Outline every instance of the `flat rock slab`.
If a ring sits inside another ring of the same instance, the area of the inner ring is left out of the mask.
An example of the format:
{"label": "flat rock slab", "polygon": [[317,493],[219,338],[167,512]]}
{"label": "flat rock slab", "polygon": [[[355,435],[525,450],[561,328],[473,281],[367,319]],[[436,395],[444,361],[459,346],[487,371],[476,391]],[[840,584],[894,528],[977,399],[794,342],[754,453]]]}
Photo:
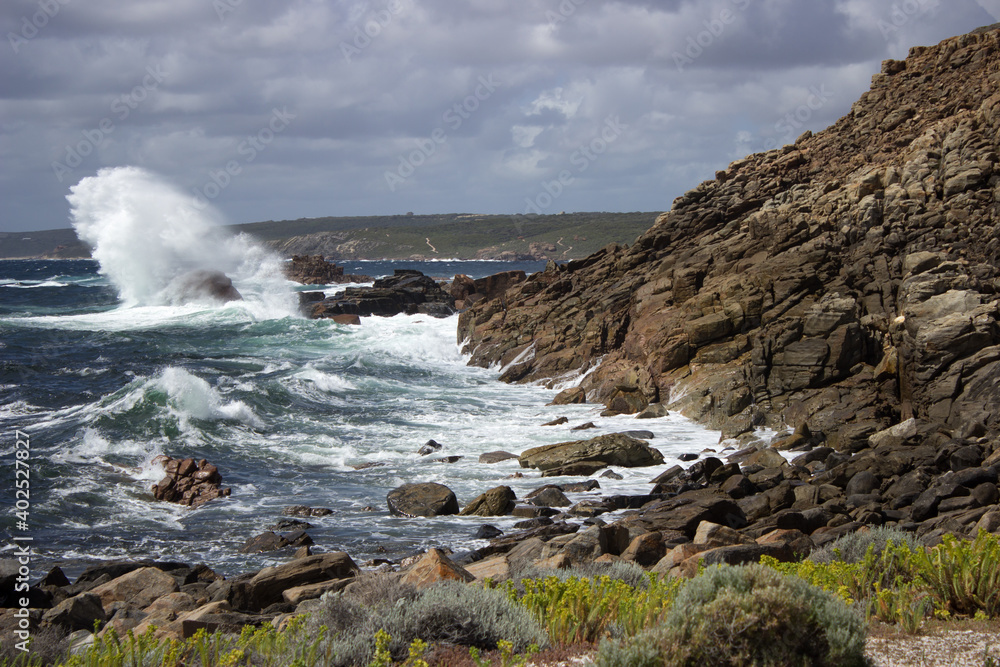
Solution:
{"label": "flat rock slab", "polygon": [[531,448],[522,453],[518,460],[523,468],[537,468],[544,472],[555,469],[571,469],[579,464],[598,469],[608,466],[630,467],[651,466],[663,463],[663,455],[657,450],[652,448],[644,441],[622,434],[607,434],[588,440],[565,442]]}

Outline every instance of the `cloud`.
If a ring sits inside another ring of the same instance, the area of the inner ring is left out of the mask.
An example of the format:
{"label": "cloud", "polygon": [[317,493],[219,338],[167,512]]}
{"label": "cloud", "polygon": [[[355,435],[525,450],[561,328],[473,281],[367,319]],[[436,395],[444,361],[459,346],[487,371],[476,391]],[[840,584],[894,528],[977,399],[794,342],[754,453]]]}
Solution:
{"label": "cloud", "polygon": [[[990,0],[925,0],[902,18],[883,0],[841,0],[805,3],[788,0],[641,1],[551,0],[445,2],[441,0],[173,0],[80,2],[76,0],[13,0],[0,6],[0,25],[7,42],[0,47],[0,202],[0,227],[5,231],[65,227],[67,188],[102,167],[132,164],[161,173],[193,195],[233,162],[240,170],[211,202],[232,222],[328,215],[458,211],[514,213],[563,170],[574,169],[573,158],[599,136],[609,117],[618,117],[626,129],[559,194],[557,210],[663,210],[677,196],[743,153],[789,140],[789,131],[820,130],[848,111],[884,58],[903,57],[911,44],[928,44],[997,20]],[[289,113],[288,125],[276,133],[268,127],[276,111]],[[390,189],[386,173],[409,174]]]}

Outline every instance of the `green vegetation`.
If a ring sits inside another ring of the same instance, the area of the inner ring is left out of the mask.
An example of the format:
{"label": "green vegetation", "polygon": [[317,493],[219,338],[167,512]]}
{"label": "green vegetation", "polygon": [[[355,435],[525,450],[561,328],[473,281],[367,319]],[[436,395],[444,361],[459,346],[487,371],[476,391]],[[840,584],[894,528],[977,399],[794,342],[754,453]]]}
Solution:
{"label": "green vegetation", "polygon": [[865,630],[863,618],[838,598],[798,578],[785,576],[764,565],[713,567],[685,584],[662,622],[632,637],[619,642],[609,641],[602,643],[596,662],[600,667],[621,667],[639,665],[807,665],[849,666],[866,664],[864,656]]}
{"label": "green vegetation", "polygon": [[600,643],[596,664],[606,666],[726,664],[741,665],[862,665],[866,620],[890,624],[907,633],[918,632],[930,617],[983,621],[1000,617],[1000,537],[983,531],[971,542],[948,537],[930,550],[917,545],[908,534],[874,531],[839,541],[805,561],[784,564],[765,557],[759,565],[710,567],[691,580],[663,579],[630,564],[546,572],[482,587],[448,581],[419,592],[392,577],[364,575],[344,591],[309,603],[309,612],[276,627],[245,628],[239,636],[200,631],[185,641],[156,638],[152,629],[140,636],[108,629],[87,646],[68,654],[65,640],[39,633],[29,655],[5,652],[0,667],[56,664],[70,667],[191,666],[220,667],[293,665],[297,667],[362,665],[420,667],[435,665],[435,646],[467,647],[472,665],[525,665],[539,647]]}
{"label": "green vegetation", "polygon": [[[473,258],[481,249],[492,248],[498,253],[507,251],[527,255],[533,243],[552,248],[550,256],[567,259],[584,257],[611,243],[630,244],[651,226],[658,214],[653,212],[614,213],[602,212],[525,216],[458,214],[349,217],[329,217],[249,223],[230,226],[233,233],[245,233],[276,248],[284,254],[323,254],[336,259],[404,259],[416,255],[441,258]],[[70,229],[19,233],[0,234],[0,258],[51,256],[74,257],[88,256],[89,252]]]}

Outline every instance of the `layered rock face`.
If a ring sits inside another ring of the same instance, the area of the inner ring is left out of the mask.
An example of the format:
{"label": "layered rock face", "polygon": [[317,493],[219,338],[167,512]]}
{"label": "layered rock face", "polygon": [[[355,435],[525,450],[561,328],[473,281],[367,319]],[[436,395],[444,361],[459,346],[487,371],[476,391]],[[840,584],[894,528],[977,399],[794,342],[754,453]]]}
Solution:
{"label": "layered rock face", "polygon": [[624,413],[657,401],[736,436],[762,424],[808,427],[832,440],[862,440],[883,427],[915,417],[976,436],[1000,431],[1000,90],[1000,25],[913,50],[905,61],[886,61],[850,114],[816,136],[806,132],[794,145],[741,159],[680,198],[630,247],[611,246],[585,259],[550,267],[508,290],[505,299],[479,302],[460,317],[459,336],[476,365],[504,364],[506,381],[560,380],[590,369],[582,384],[589,397]]}

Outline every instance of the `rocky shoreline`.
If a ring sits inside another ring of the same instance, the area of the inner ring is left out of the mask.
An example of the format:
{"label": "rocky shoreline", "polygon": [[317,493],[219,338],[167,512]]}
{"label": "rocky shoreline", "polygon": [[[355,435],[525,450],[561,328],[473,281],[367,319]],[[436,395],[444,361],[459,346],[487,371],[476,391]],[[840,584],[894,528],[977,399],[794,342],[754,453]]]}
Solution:
{"label": "rocky shoreline", "polygon": [[[525,475],[539,474],[539,487],[520,499],[506,485],[487,490],[462,508],[446,485],[413,483],[389,492],[387,511],[404,516],[519,516],[514,532],[493,536],[486,547],[457,555],[435,548],[399,562],[373,561],[364,566],[420,588],[441,580],[500,581],[527,565],[543,569],[626,561],[662,575],[693,577],[702,565],[758,562],[763,555],[790,562],[853,532],[884,525],[912,533],[923,545],[1000,529],[1000,93],[1000,34],[995,27],[912,51],[907,61],[888,61],[851,113],[823,133],[802,136],[794,145],[738,161],[680,199],[631,247],[610,246],[597,254],[524,278],[453,282],[448,291],[425,276],[402,272],[375,285],[314,303],[313,317],[418,312],[447,315],[463,305],[458,334],[478,365],[503,364],[507,382],[558,382],[583,374],[579,388],[556,395],[555,401],[602,403],[606,413],[657,419],[673,410],[722,430],[718,452],[693,452],[689,467],[676,466],[650,480],[647,493],[601,495],[599,481],[616,467],[653,465],[664,458],[641,433],[609,434],[521,452],[484,454],[483,465],[516,455]],[[243,625],[282,624],[316,606],[321,596],[357,585],[362,569],[345,552],[313,553],[300,524],[285,523],[259,538],[256,547],[296,550],[293,559],[273,567],[224,579],[204,565],[146,562],[110,563],[89,568],[72,584],[57,567],[30,588],[32,625],[84,637],[96,621],[121,632],[158,625],[158,636],[184,638],[201,629],[237,633]],[[225,496],[217,470],[190,460],[166,463],[168,479],[156,486],[165,501]],[[12,590],[17,565],[4,560],[0,590]],[[576,480],[545,485],[545,472]],[[593,495],[573,504],[565,494],[583,491]],[[288,513],[306,516],[322,508],[295,508]],[[765,426],[779,433],[772,439],[761,438]]]}

